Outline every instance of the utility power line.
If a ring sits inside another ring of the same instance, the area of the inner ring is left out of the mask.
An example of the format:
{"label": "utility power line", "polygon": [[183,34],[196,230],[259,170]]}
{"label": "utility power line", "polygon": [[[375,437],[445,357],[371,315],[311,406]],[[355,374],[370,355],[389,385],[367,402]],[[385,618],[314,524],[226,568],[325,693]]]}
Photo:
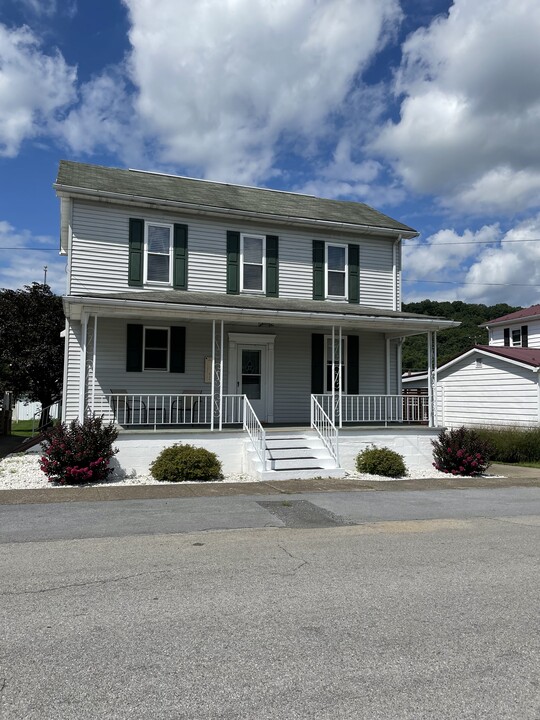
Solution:
{"label": "utility power line", "polygon": [[467,241],[443,242],[424,243],[411,241],[403,241],[403,245],[409,247],[430,248],[439,246],[458,245],[469,245],[492,244],[508,244],[530,242],[540,242],[540,238],[530,238],[528,239],[504,240],[489,240]]}
{"label": "utility power line", "polygon": [[403,283],[417,284],[415,283],[442,284],[467,285],[492,286],[517,287],[532,287],[536,288],[540,287],[540,284],[527,284],[505,283],[492,283],[488,282],[484,283],[480,282],[452,281],[447,281],[423,279],[414,280],[402,278]]}

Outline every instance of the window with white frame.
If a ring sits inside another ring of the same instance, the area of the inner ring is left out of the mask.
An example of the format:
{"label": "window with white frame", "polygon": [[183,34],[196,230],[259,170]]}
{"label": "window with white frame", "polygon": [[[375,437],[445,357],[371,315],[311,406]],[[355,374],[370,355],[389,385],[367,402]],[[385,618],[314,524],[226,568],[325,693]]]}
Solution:
{"label": "window with white frame", "polygon": [[265,282],[266,238],[264,236],[249,234],[241,234],[241,291],[246,292],[259,292],[263,293],[266,291]]}
{"label": "window with white frame", "polygon": [[143,370],[154,370],[169,371],[169,357],[170,329],[158,327],[144,327],[144,356]]}
{"label": "window with white frame", "polygon": [[344,245],[327,243],[325,263],[326,268],[325,279],[325,293],[327,298],[346,300],[348,297],[348,285],[347,281],[348,275],[348,246]]}
{"label": "window with white frame", "polygon": [[512,344],[513,347],[521,347],[522,344],[521,329],[513,329],[511,334]]}
{"label": "window with white frame", "polygon": [[[332,362],[333,356],[332,336],[325,336],[325,384],[324,393],[332,393],[332,386],[334,386],[334,391],[339,393],[339,379],[338,372],[341,359],[341,378],[342,393],[346,393],[347,381],[346,382],[347,368],[347,364],[346,360],[347,354],[347,338],[342,336],[341,345],[341,358],[339,356],[339,337],[336,337],[334,346],[335,358],[334,363]],[[333,369],[336,371],[333,377]]]}
{"label": "window with white frame", "polygon": [[172,282],[172,249],[173,229],[172,225],[159,223],[147,222],[145,228],[145,282],[170,285]]}

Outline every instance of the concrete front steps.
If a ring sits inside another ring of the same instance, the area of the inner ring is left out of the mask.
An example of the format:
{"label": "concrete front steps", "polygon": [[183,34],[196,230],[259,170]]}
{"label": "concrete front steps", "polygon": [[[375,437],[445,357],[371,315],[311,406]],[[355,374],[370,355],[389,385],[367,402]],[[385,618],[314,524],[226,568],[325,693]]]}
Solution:
{"label": "concrete front steps", "polygon": [[342,478],[346,472],[341,468],[337,467],[334,460],[315,431],[305,431],[299,432],[278,432],[266,431],[266,470],[262,471],[260,460],[248,440],[246,446],[249,472],[261,480],[284,480],[318,478]]}

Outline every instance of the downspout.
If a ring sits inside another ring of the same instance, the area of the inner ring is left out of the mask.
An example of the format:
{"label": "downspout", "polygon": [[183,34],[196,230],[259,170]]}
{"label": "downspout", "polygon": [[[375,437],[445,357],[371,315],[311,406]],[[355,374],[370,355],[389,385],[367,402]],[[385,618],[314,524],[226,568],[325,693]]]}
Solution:
{"label": "downspout", "polygon": [[87,349],[88,313],[84,312],[82,317],[81,330],[80,368],[79,385],[79,409],[78,414],[80,423],[84,421],[85,407],[86,381],[86,367]]}
{"label": "downspout", "polygon": [[399,244],[401,243],[402,236],[401,233],[393,243],[392,248],[393,278],[393,310],[397,312],[400,308],[401,303],[400,300],[400,295],[398,292],[398,254],[397,252]]}
{"label": "downspout", "polygon": [[92,373],[91,404],[91,411],[92,417],[94,416],[95,400],[96,369],[97,351],[97,336],[98,316],[96,313],[94,316],[94,325],[93,348],[92,369]]}
{"label": "downspout", "polygon": [[216,322],[214,318],[212,321],[212,369],[211,392],[211,425],[210,430],[213,431],[214,429],[214,421],[215,399],[215,388],[216,354],[215,349],[216,351]]}

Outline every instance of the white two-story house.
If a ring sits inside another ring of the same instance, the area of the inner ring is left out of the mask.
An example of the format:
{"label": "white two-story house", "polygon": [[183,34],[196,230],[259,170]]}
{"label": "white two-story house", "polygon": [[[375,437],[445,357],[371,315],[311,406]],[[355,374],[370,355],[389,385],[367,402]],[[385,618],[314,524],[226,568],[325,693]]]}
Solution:
{"label": "white two-story house", "polygon": [[[326,465],[339,466],[339,434],[365,425],[386,426],[426,417],[435,425],[429,407],[409,412],[401,397],[401,339],[408,335],[427,333],[430,361],[435,352],[435,332],[454,323],[401,311],[401,240],[418,235],[413,229],[361,203],[330,200],[299,194],[63,161],[54,186],[61,203],[61,251],[67,255],[67,287],[64,304],[67,321],[63,409],[65,421],[97,413],[118,424],[136,447],[142,448],[151,430],[169,442],[197,438],[199,444],[212,443],[221,430],[221,443],[236,437],[227,461],[239,456],[237,439],[244,433],[262,472],[287,469],[269,443],[271,428],[293,426],[310,430],[331,458]],[[296,468],[309,470],[309,462],[296,458]]]}

